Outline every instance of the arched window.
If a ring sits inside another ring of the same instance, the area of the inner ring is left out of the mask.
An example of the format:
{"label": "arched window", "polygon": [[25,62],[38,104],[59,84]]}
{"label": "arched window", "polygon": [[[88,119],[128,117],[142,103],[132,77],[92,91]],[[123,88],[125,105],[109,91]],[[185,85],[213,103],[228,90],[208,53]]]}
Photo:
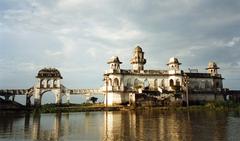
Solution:
{"label": "arched window", "polygon": [[156,78],[154,81],[154,89],[157,90],[158,86],[158,80]]}
{"label": "arched window", "polygon": [[137,89],[143,86],[142,85],[142,84],[140,80],[136,79],[134,81],[134,88]]}
{"label": "arched window", "polygon": [[144,88],[149,88],[150,84],[148,80],[146,78],[144,81]]}
{"label": "arched window", "polygon": [[108,85],[112,86],[112,79],[110,77],[108,80]]}
{"label": "arched window", "polygon": [[208,89],[210,88],[210,85],[208,81],[206,79],[205,84],[205,88]]}
{"label": "arched window", "polygon": [[216,82],[216,88],[219,88],[219,82]]}
{"label": "arched window", "polygon": [[51,80],[49,80],[51,79],[47,80],[47,88],[50,88],[51,84]]}
{"label": "arched window", "polygon": [[127,85],[125,85],[129,88],[132,87],[131,78],[128,78],[127,81]]}
{"label": "arched window", "polygon": [[53,87],[56,88],[57,86],[57,82],[56,78],[53,82]]}
{"label": "arched window", "polygon": [[46,80],[42,79],[40,81],[40,87],[43,88],[45,87],[45,81]]}
{"label": "arched window", "polygon": [[176,81],[176,86],[180,86],[180,80],[178,78]]}
{"label": "arched window", "polygon": [[51,80],[50,78],[47,82],[47,87],[50,88],[54,86],[52,78]]}
{"label": "arched window", "polygon": [[174,86],[174,82],[171,78],[169,81],[169,84],[171,87]]}
{"label": "arched window", "polygon": [[114,87],[119,86],[119,80],[116,78],[115,77],[113,84]]}
{"label": "arched window", "polygon": [[162,79],[161,84],[162,87],[165,87],[165,81],[166,80]]}

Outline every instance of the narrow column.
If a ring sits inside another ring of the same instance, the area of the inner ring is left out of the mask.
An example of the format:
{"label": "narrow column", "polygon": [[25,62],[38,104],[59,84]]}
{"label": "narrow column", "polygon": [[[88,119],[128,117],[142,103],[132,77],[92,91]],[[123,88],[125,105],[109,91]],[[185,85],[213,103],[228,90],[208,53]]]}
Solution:
{"label": "narrow column", "polygon": [[61,94],[59,89],[56,93],[55,91],[55,98],[56,96],[55,100],[56,99],[55,103],[58,105],[59,105],[63,102],[62,101],[61,97],[62,99]]}
{"label": "narrow column", "polygon": [[41,99],[39,98],[35,98],[34,101],[34,106],[36,107],[40,107],[41,105]]}
{"label": "narrow column", "polygon": [[36,107],[40,107],[41,105],[41,91],[38,89],[36,89],[34,95],[34,106]]}
{"label": "narrow column", "polygon": [[15,100],[15,95],[12,95],[12,102],[16,101]]}
{"label": "narrow column", "polygon": [[27,95],[26,96],[26,107],[30,107],[31,105],[31,96]]}

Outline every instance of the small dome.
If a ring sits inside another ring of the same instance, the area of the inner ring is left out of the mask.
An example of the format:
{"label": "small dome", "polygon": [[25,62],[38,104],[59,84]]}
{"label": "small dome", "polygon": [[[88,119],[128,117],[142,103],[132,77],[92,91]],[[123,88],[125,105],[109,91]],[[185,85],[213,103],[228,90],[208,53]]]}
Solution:
{"label": "small dome", "polygon": [[217,62],[213,62],[211,60],[208,64],[208,68],[206,69],[219,69],[219,68],[216,63]]}
{"label": "small dome", "polygon": [[171,57],[169,60],[168,64],[179,64],[180,65],[182,63],[179,63],[178,59],[174,57]]}
{"label": "small dome", "polygon": [[113,63],[117,63],[121,64],[122,62],[121,63],[118,57],[119,56],[112,56],[108,62],[107,61],[108,64]]}
{"label": "small dome", "polygon": [[142,48],[139,46],[138,46],[133,50],[136,52],[142,52]]}
{"label": "small dome", "polygon": [[42,69],[38,72],[38,73],[36,77],[38,78],[47,77],[57,77],[62,79],[62,77],[59,71],[60,70],[58,70],[55,68],[44,68]]}

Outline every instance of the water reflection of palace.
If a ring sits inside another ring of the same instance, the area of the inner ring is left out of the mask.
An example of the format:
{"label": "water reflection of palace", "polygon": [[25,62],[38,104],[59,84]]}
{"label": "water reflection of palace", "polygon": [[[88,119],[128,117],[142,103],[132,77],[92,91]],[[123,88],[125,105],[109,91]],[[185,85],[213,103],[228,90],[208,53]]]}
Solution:
{"label": "water reflection of palace", "polygon": [[[0,140],[3,135],[10,140],[12,139],[27,140],[82,140],[103,140],[107,141],[116,140],[162,140],[166,141],[197,140],[223,140],[232,139],[232,131],[235,131],[236,125],[240,125],[240,118],[232,120],[229,116],[229,113],[209,111],[179,112],[162,111],[155,109],[149,109],[147,110],[125,111],[97,112],[67,113],[45,114],[35,114],[33,115],[27,114],[19,116],[12,114],[12,116],[0,115]],[[234,137],[239,137],[239,135],[235,135]]]}
{"label": "water reflection of palace", "polygon": [[[104,132],[104,140],[139,140],[151,140],[155,141],[159,140],[166,141],[199,140],[226,140],[226,130],[225,125],[227,125],[227,120],[224,118],[226,115],[222,113],[202,112],[194,112],[190,114],[187,112],[165,112],[153,110],[148,110],[144,111],[140,110],[141,111],[136,111],[114,112],[109,112],[105,113]],[[199,123],[199,114],[203,117],[208,116],[209,120],[205,118],[201,118]],[[219,117],[223,120],[215,120]]]}
{"label": "water reflection of palace", "polygon": [[[45,129],[41,128],[41,116],[40,114],[36,114],[33,116],[32,133],[32,140],[58,140],[61,136],[61,121],[62,117],[61,113],[57,113],[55,116],[53,123],[51,123],[52,125],[52,127],[50,131]],[[67,122],[63,122],[65,123],[63,130],[64,128],[64,132],[68,132],[68,122],[69,121],[65,119],[68,119],[68,115],[64,115],[64,118]]]}

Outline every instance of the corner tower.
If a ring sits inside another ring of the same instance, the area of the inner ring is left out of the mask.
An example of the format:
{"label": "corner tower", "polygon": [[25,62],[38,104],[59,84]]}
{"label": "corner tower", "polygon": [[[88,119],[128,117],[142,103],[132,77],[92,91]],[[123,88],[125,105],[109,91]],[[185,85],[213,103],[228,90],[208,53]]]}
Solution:
{"label": "corner tower", "polygon": [[179,67],[181,64],[178,60],[177,58],[173,57],[171,59],[170,57],[168,64],[167,64],[169,68],[169,74],[180,74],[181,72],[179,68]]}
{"label": "corner tower", "polygon": [[208,64],[208,68],[205,69],[209,72],[207,73],[211,74],[212,76],[216,76],[218,74],[218,70],[219,68],[216,63],[217,62],[213,62],[211,60]]}
{"label": "corner tower", "polygon": [[144,52],[143,52],[141,47],[137,46],[134,50],[134,51],[133,55],[131,59],[131,63],[133,66],[133,71],[139,72],[144,70],[144,64],[146,64],[146,59],[144,57]]}
{"label": "corner tower", "polygon": [[122,61],[121,63],[118,57],[119,56],[112,56],[110,60],[107,62],[110,66],[109,70],[110,70],[111,73],[118,72],[116,73],[120,73],[120,64],[122,64]]}

